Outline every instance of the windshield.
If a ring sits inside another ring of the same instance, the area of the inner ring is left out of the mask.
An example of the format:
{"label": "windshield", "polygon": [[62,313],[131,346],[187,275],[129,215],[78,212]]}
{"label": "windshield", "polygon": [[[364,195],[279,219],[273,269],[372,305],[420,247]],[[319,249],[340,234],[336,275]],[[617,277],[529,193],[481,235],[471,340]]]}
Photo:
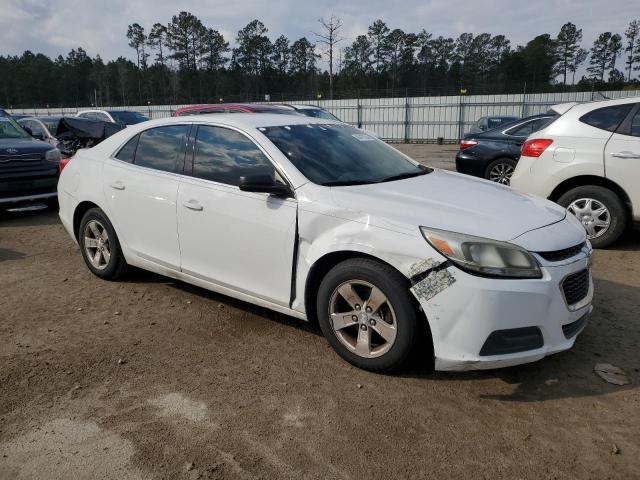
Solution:
{"label": "windshield", "polygon": [[317,118],[341,121],[337,117],[330,113],[324,110],[320,109],[301,108],[298,111],[306,116]]}
{"label": "windshield", "polygon": [[16,121],[9,117],[0,117],[0,139],[9,139],[30,138],[30,136]]}
{"label": "windshield", "polygon": [[385,182],[425,174],[432,170],[415,163],[383,142],[355,128],[341,124],[308,124],[300,125],[265,127],[259,128],[296,167],[306,177],[314,183],[327,186],[352,185]]}
{"label": "windshield", "polygon": [[137,112],[127,111],[109,111],[108,113],[113,117],[116,122],[122,123],[126,125],[131,125],[143,122],[148,120],[147,117]]}

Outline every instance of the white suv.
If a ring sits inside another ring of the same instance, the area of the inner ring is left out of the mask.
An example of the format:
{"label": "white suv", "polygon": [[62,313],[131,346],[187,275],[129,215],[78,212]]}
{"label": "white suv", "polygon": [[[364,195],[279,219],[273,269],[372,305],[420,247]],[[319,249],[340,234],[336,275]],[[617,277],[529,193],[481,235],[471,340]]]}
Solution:
{"label": "white suv", "polygon": [[640,97],[573,105],[560,117],[545,128],[532,135],[522,147],[522,154],[511,180],[511,186],[519,190],[553,200],[566,208],[582,222],[594,247],[605,247],[617,240],[629,224],[640,221]]}

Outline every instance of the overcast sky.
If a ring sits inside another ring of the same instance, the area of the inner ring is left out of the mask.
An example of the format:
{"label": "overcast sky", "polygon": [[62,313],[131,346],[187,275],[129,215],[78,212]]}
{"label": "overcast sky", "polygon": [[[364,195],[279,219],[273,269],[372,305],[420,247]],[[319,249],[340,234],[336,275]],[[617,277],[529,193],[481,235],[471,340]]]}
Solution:
{"label": "overcast sky", "polygon": [[81,45],[92,57],[99,53],[105,61],[122,55],[133,59],[133,51],[127,46],[126,31],[128,24],[138,22],[147,30],[154,22],[168,23],[179,10],[188,10],[209,26],[219,30],[232,45],[237,31],[254,18],[260,19],[266,25],[273,40],[282,33],[293,40],[305,35],[313,41],[313,31],[318,31],[317,18],[334,14],[344,20],[342,47],[346,46],[358,35],[366,32],[368,26],[379,17],[392,28],[400,28],[407,32],[417,32],[423,28],[437,35],[456,37],[462,32],[504,34],[511,40],[513,46],[522,44],[541,33],[557,34],[560,26],[570,20],[584,31],[583,47],[589,48],[597,34],[604,31],[623,33],[631,19],[640,18],[640,0],[481,0],[340,0],[317,0],[310,2],[299,0],[208,0],[193,1],[135,0],[0,0],[0,54],[19,54],[27,49],[53,56],[65,53]]}

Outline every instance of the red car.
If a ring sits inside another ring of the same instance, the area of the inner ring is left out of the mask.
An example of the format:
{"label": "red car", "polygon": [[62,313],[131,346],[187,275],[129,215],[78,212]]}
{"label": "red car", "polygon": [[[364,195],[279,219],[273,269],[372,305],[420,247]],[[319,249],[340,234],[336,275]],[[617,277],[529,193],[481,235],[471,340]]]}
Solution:
{"label": "red car", "polygon": [[217,113],[265,113],[288,114],[300,114],[292,107],[281,105],[259,104],[230,104],[201,104],[178,108],[173,112],[172,116],[176,116],[195,115]]}

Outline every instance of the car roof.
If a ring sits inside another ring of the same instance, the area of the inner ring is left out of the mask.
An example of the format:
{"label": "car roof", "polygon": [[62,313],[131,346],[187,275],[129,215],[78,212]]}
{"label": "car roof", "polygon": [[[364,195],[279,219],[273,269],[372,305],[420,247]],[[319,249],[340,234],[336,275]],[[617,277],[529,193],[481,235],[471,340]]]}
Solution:
{"label": "car roof", "polygon": [[250,113],[256,113],[262,111],[272,111],[285,110],[294,113],[295,109],[289,106],[273,104],[241,103],[221,103],[217,104],[203,104],[181,107],[175,110],[175,112],[180,113],[192,111],[197,111],[209,109],[212,110],[217,110],[234,109]]}
{"label": "car roof", "polygon": [[145,122],[145,128],[152,126],[173,123],[195,122],[202,123],[212,123],[250,129],[265,127],[293,125],[318,124],[330,124],[345,125],[337,121],[304,116],[297,114],[288,114],[258,113],[251,115],[239,115],[232,113],[224,114],[210,114],[188,115],[167,118]]}

